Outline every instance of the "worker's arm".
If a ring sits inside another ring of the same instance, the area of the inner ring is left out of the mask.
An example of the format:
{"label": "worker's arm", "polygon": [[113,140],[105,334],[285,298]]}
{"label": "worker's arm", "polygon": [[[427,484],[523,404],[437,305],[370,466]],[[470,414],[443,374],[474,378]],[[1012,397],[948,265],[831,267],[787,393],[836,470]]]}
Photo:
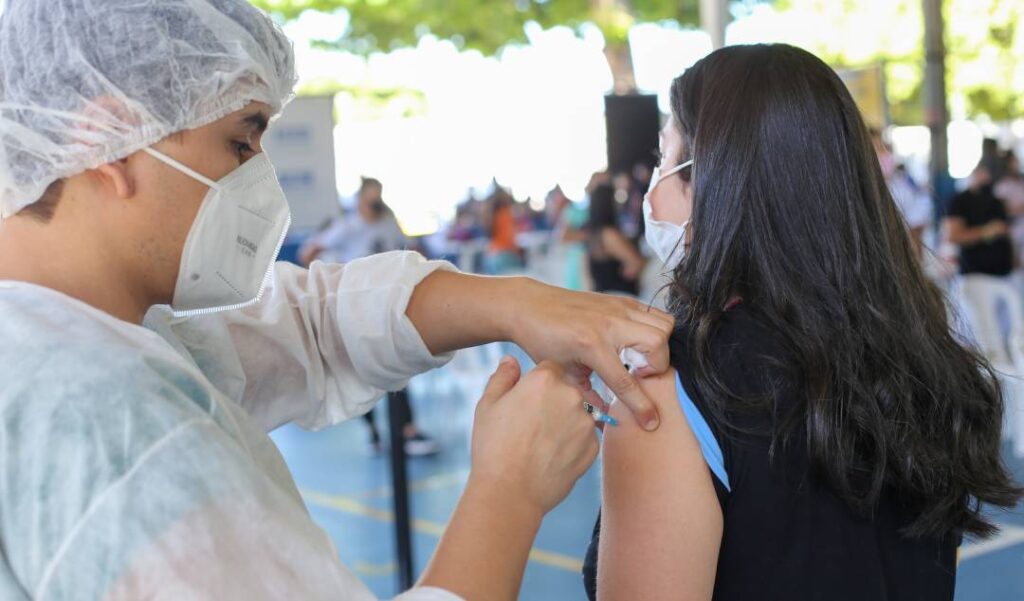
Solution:
{"label": "worker's arm", "polygon": [[448,263],[427,261],[415,252],[393,252],[341,264],[314,263],[308,270],[286,263],[275,264],[274,278],[257,304],[242,310],[176,320],[166,308],[153,309],[146,319],[146,325],[193,359],[215,386],[243,407],[263,429],[269,430],[293,421],[304,428],[319,429],[369,412],[385,392],[404,388],[412,376],[446,364],[452,354],[432,354],[405,313],[414,288],[426,277],[437,270],[456,269]]}
{"label": "worker's arm", "polygon": [[647,601],[705,601],[711,599],[723,526],[723,518],[708,467],[679,403],[675,387],[675,372],[671,370],[663,375],[643,380],[641,386],[657,406],[662,418],[662,427],[655,433],[642,432],[628,420],[622,420],[625,410],[613,404],[611,414],[620,418],[620,427],[605,429],[603,459],[603,496],[598,575],[598,597],[604,601],[643,599]]}
{"label": "worker's arm", "polygon": [[944,226],[947,238],[952,244],[969,247],[984,242],[990,241],[1007,235],[1009,230],[1006,222],[1002,220],[993,220],[981,226],[973,227],[968,226],[962,217],[947,217],[944,221]]}
{"label": "worker's arm", "polygon": [[529,553],[543,516],[565,498],[575,482],[597,458],[598,446],[593,421],[583,409],[581,392],[564,382],[564,374],[557,364],[545,363],[519,381],[519,367],[510,361],[503,364],[491,379],[478,407],[474,425],[471,474],[465,492],[422,580],[422,584],[452,591],[470,601],[513,601],[517,598]]}
{"label": "worker's arm", "polygon": [[308,271],[282,262],[275,266],[275,277],[258,304],[242,310],[177,320],[164,308],[150,312],[146,325],[192,357],[215,386],[244,407],[266,431],[292,421],[315,430],[369,411],[385,391],[402,389],[412,376],[446,364],[454,350],[494,341],[511,341],[520,345],[537,361],[551,359],[570,366],[581,383],[591,367],[648,422],[654,414],[634,381],[618,361],[618,349],[632,345],[647,353],[653,371],[668,368],[667,343],[673,318],[633,300],[566,291],[524,278],[493,278],[457,273],[449,263],[430,261],[413,252],[392,252],[341,264],[314,263]]}
{"label": "worker's arm", "polygon": [[505,486],[488,487],[470,480],[465,490],[428,567],[421,580],[421,585],[445,589],[456,593],[468,600],[513,599],[517,598],[531,547],[541,524],[543,513],[519,500],[518,492]]}
{"label": "worker's arm", "polygon": [[441,353],[494,341],[511,341],[522,347],[535,361],[552,360],[570,366],[579,383],[593,370],[626,405],[639,423],[657,427],[657,413],[635,378],[626,371],[618,357],[622,348],[633,347],[646,355],[650,365],[640,375],[662,372],[668,368],[668,340],[674,325],[673,317],[632,299],[569,291],[525,278],[497,278],[438,271],[428,276],[417,286],[408,306],[407,314],[431,352]]}

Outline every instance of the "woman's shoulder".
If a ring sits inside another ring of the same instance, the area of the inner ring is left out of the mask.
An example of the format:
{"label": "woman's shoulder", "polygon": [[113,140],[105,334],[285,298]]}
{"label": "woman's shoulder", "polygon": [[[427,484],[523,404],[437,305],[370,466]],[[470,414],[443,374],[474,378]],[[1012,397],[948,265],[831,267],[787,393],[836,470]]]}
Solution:
{"label": "woman's shoulder", "polygon": [[749,376],[749,370],[758,368],[774,371],[788,371],[794,366],[793,355],[788,349],[782,332],[768,323],[753,307],[741,302],[728,310],[714,323],[710,325],[710,333],[703,342],[697,334],[697,324],[681,324],[672,335],[670,342],[673,366],[682,372],[692,372],[696,360],[704,359],[722,375]]}
{"label": "woman's shoulder", "polygon": [[[705,341],[697,333],[696,325],[684,324],[676,330],[670,341],[672,366],[678,371],[683,388],[716,429],[721,429],[720,419],[727,416],[731,424],[746,429],[773,431],[780,420],[798,403],[800,379],[798,366],[793,353],[787,346],[785,336],[749,305],[742,303],[724,313],[711,327]],[[713,388],[709,385],[712,380],[718,384]]]}

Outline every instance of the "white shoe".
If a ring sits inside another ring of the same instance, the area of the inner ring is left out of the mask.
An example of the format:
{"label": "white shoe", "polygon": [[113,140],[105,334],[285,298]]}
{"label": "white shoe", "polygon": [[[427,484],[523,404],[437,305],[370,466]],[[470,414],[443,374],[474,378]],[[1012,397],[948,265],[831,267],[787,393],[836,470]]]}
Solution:
{"label": "white shoe", "polygon": [[404,445],[407,455],[412,456],[427,456],[435,454],[440,451],[440,447],[436,440],[421,433],[418,433],[412,437],[406,438]]}

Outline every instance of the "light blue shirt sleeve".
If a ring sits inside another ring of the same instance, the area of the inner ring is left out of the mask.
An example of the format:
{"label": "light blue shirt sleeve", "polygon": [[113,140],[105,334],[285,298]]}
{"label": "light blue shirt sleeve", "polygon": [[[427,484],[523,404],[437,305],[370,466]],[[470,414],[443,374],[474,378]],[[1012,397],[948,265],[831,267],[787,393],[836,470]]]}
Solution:
{"label": "light blue shirt sleeve", "polygon": [[731,486],[724,462],[724,456],[718,441],[710,427],[682,385],[681,378],[677,372],[676,381],[676,387],[679,400],[690,427],[698,441],[703,456],[711,471],[727,490],[731,492]]}

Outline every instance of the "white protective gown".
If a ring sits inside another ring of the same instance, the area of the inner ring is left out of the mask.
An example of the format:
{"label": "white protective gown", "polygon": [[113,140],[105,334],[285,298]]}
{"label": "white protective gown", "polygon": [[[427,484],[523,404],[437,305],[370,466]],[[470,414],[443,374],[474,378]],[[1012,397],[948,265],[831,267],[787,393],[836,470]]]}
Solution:
{"label": "white protective gown", "polygon": [[[311,521],[289,471],[266,431],[291,421],[315,430],[367,412],[385,390],[399,389],[415,374],[444,364],[450,356],[432,356],[405,313],[413,288],[429,273],[452,267],[409,253],[391,253],[340,265],[315,264],[309,272],[284,263],[276,266],[275,283],[259,304],[246,310],[175,322],[167,311],[152,310],[144,327],[129,324],[55,291],[22,283],[0,282],[0,464],[0,600],[169,599],[283,599],[365,601],[375,598],[341,563],[329,537]],[[418,589],[399,597],[405,601],[452,601],[458,597],[436,589]]]}

